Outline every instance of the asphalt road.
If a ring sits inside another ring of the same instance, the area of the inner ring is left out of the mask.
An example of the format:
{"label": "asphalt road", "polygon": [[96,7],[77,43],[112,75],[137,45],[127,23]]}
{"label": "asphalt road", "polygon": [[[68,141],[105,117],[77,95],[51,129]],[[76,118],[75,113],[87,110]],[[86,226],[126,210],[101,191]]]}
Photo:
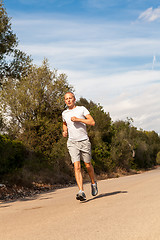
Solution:
{"label": "asphalt road", "polygon": [[101,181],[98,182],[99,192],[98,196],[92,198],[90,191],[90,184],[85,184],[85,191],[87,195],[87,201],[83,202],[79,202],[75,198],[77,191],[77,187],[70,187],[39,195],[35,198],[12,202],[4,203],[0,203],[0,240],[83,240],[160,240],[160,168],[140,174]]}

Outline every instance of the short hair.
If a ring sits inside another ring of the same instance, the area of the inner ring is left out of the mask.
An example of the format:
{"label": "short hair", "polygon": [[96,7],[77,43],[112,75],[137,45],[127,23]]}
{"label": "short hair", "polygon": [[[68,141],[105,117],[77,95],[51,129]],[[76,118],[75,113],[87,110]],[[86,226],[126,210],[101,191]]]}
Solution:
{"label": "short hair", "polygon": [[75,100],[75,96],[73,92],[69,91],[65,93],[64,98],[66,94],[72,94],[72,95],[74,98]]}

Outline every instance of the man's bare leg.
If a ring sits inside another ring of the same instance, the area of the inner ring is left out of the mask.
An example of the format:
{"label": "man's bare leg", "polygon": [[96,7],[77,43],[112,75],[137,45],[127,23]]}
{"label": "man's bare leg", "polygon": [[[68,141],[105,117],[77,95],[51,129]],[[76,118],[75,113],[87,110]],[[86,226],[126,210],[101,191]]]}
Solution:
{"label": "man's bare leg", "polygon": [[94,175],[94,171],[93,167],[91,163],[85,163],[85,165],[87,169],[89,176],[91,180],[91,183],[94,184],[95,182]]}
{"label": "man's bare leg", "polygon": [[86,167],[91,180],[91,192],[93,196],[96,196],[98,193],[97,183],[94,178],[94,171],[93,167],[91,163],[85,163],[85,165]]}
{"label": "man's bare leg", "polygon": [[80,161],[76,161],[75,163],[74,161],[74,168],[76,181],[78,186],[79,190],[83,190],[81,191],[85,190],[83,188],[83,180],[82,176],[81,167]]}

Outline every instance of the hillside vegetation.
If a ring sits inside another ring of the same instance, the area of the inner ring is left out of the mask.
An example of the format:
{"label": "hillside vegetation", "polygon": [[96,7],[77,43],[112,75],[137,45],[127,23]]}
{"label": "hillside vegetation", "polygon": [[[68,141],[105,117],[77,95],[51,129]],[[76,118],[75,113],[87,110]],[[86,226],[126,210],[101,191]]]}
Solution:
{"label": "hillside vegetation", "polygon": [[[31,186],[35,183],[57,184],[62,183],[74,182],[73,170],[66,146],[66,140],[62,136],[62,120],[61,113],[65,109],[64,98],[64,94],[68,91],[74,91],[73,87],[69,84],[65,73],[60,73],[56,70],[51,70],[46,59],[43,61],[42,65],[38,67],[33,64],[31,59],[27,54],[22,52],[17,49],[18,44],[16,35],[12,31],[9,19],[3,4],[1,1],[0,6],[0,93],[0,128],[1,132],[0,139],[0,183],[12,184],[27,186]],[[147,169],[152,167],[160,163],[160,138],[155,131],[150,131],[138,130],[133,125],[133,119],[120,120],[113,123],[109,113],[106,113],[101,105],[88,100],[84,98],[80,98],[77,102],[77,105],[83,105],[89,110],[96,123],[95,127],[88,126],[88,131],[92,146],[92,161],[97,175],[111,176],[113,172],[120,170],[127,172],[132,170]]]}

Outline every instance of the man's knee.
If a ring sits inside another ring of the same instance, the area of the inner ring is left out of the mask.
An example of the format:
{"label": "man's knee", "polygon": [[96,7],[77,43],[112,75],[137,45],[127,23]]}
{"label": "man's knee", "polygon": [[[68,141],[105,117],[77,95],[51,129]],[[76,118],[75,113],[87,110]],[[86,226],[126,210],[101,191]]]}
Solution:
{"label": "man's knee", "polygon": [[75,161],[77,162],[74,162],[74,167],[75,171],[81,171],[81,165],[79,161]]}
{"label": "man's knee", "polygon": [[93,167],[92,166],[91,162],[87,163],[85,163],[86,168],[89,170]]}

